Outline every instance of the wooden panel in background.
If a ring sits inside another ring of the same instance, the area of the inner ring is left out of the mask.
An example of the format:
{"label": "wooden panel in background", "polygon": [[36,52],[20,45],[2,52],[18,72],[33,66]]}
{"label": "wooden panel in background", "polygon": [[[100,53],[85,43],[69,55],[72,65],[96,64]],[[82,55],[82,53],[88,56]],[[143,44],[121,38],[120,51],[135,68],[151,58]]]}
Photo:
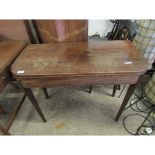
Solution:
{"label": "wooden panel in background", "polygon": [[86,20],[34,20],[33,22],[35,26],[36,32],[37,30],[38,37],[41,43],[61,42],[73,42],[84,41],[88,41],[88,21]]}
{"label": "wooden panel in background", "polygon": [[32,40],[29,28],[28,21],[24,20],[0,20],[0,41],[9,40],[18,40],[32,42]]}

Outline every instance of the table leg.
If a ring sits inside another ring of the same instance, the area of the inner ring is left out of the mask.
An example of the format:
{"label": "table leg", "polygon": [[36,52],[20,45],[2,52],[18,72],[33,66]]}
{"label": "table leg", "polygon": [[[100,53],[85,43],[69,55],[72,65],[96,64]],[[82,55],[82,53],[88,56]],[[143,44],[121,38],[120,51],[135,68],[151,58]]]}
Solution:
{"label": "table leg", "polygon": [[3,107],[0,105],[0,113],[5,114],[6,114],[6,113]]}
{"label": "table leg", "polygon": [[46,98],[48,99],[49,97],[48,93],[46,88],[42,88],[43,91]]}
{"label": "table leg", "polygon": [[33,105],[40,116],[45,123],[46,121],[46,120],[41,110],[35,97],[31,89],[29,88],[24,88],[25,90],[25,92],[28,97]]}
{"label": "table leg", "polygon": [[8,131],[13,123],[17,115],[17,114],[21,107],[24,102],[25,98],[26,98],[26,94],[24,94],[20,102],[16,104],[17,105],[13,108],[8,121],[6,129]]}
{"label": "table leg", "polygon": [[93,86],[90,86],[89,89],[88,93],[90,93],[91,95],[92,89]]}
{"label": "table leg", "polygon": [[0,125],[0,129],[3,134],[6,135],[10,135],[10,133]]}
{"label": "table leg", "polygon": [[135,89],[136,85],[137,84],[131,84],[128,89],[123,101],[121,105],[119,110],[115,119],[115,121],[119,121],[117,120],[119,119],[121,115],[129,100]]}
{"label": "table leg", "polygon": [[112,97],[114,97],[117,89],[117,85],[114,85],[113,90]]}

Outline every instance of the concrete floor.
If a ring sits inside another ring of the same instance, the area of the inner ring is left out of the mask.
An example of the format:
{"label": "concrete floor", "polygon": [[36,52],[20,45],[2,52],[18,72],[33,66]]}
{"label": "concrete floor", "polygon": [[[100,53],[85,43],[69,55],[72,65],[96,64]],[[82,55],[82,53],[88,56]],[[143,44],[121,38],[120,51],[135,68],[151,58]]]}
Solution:
{"label": "concrete floor", "polygon": [[[111,97],[112,90],[112,86],[104,86],[100,87],[94,87],[91,94],[88,93],[88,87],[80,87],[76,88],[70,87],[66,88],[62,87],[52,88],[48,89],[50,99],[45,99],[44,95],[41,89],[35,89],[33,90],[41,108],[48,122],[43,123],[31,104],[27,97],[19,112],[13,124],[9,130],[11,134],[16,135],[130,135],[124,128],[122,124],[123,118],[127,115],[135,112],[130,109],[126,110],[122,115],[120,119],[117,123],[114,120],[126,91],[124,91],[120,98],[118,98],[120,91],[117,91],[116,97]],[[7,111],[8,115],[4,116],[0,115],[1,119],[1,124],[5,125],[10,109],[6,107],[13,107],[11,106],[20,100],[19,96],[22,96],[23,92],[14,88],[9,84],[4,91],[0,96],[0,102],[3,103],[4,107]],[[135,131],[138,124],[143,121],[135,118],[128,121],[128,126],[131,131]],[[136,96],[133,95],[132,98]]]}

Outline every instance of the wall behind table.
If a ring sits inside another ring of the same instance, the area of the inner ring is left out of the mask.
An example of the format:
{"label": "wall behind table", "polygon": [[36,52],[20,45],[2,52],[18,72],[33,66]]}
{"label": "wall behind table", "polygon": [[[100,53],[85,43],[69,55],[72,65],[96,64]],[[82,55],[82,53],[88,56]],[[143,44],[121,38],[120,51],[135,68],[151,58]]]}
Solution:
{"label": "wall behind table", "polygon": [[111,20],[89,20],[88,25],[88,36],[94,35],[96,33],[100,34],[100,37],[104,38],[107,34],[109,32],[112,30],[113,24],[109,21]]}

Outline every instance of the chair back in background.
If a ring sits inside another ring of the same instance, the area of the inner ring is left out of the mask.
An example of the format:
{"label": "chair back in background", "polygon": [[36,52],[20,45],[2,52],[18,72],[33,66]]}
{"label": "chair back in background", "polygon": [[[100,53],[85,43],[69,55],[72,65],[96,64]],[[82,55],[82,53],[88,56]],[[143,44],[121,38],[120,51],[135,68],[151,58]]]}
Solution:
{"label": "chair back in background", "polygon": [[37,33],[40,43],[44,43],[59,42],[76,42],[81,41],[79,42],[88,41],[88,21],[86,20],[34,20],[33,23]]}

